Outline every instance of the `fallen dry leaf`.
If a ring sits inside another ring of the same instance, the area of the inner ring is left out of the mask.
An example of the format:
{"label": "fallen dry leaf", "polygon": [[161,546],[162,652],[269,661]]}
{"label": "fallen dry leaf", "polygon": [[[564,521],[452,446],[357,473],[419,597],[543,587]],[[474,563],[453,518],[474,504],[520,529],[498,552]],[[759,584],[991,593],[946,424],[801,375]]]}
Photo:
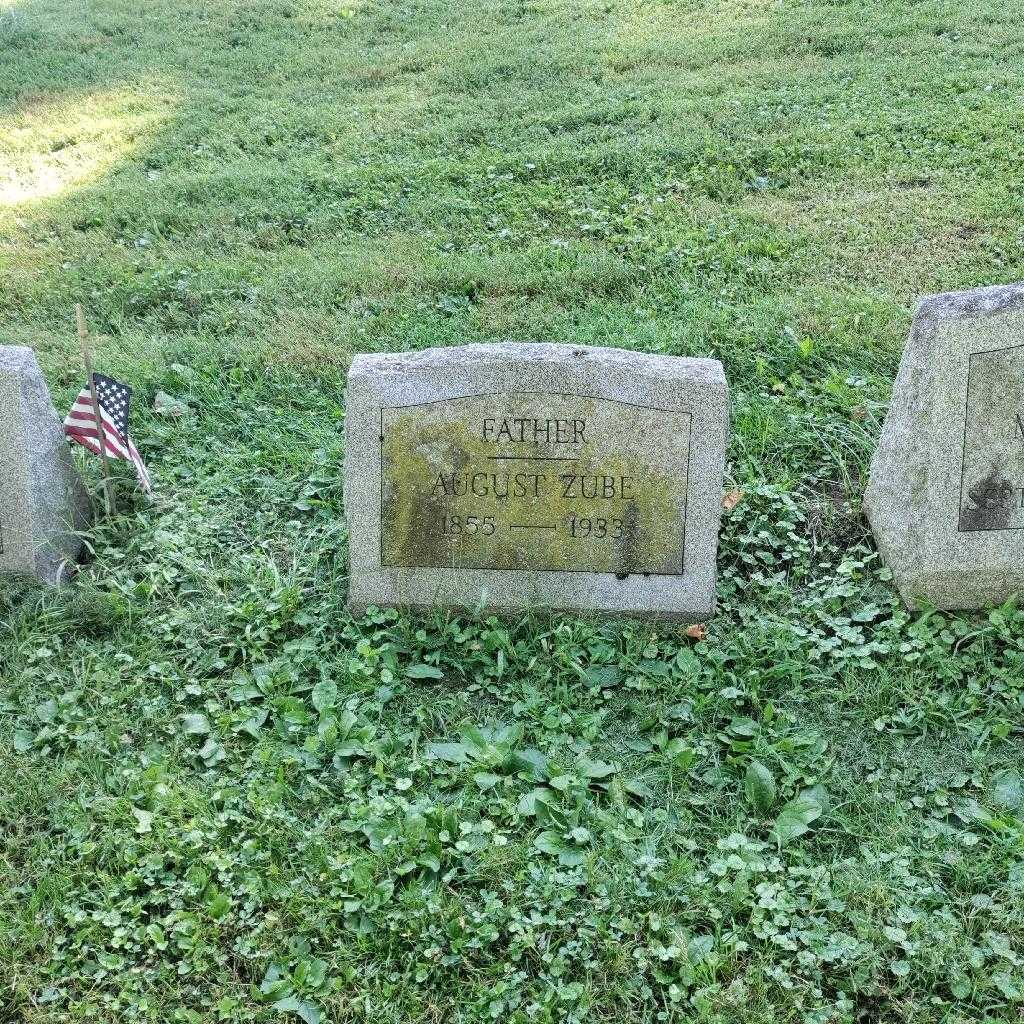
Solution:
{"label": "fallen dry leaf", "polygon": [[859,422],[864,420],[867,415],[867,410],[863,405],[858,405],[851,410],[851,418],[855,421]]}
{"label": "fallen dry leaf", "polygon": [[728,511],[736,507],[744,496],[744,492],[740,488],[735,488],[724,495],[722,501],[723,508]]}
{"label": "fallen dry leaf", "polygon": [[689,625],[685,630],[685,635],[689,638],[700,641],[705,639],[707,635],[707,625],[700,623]]}

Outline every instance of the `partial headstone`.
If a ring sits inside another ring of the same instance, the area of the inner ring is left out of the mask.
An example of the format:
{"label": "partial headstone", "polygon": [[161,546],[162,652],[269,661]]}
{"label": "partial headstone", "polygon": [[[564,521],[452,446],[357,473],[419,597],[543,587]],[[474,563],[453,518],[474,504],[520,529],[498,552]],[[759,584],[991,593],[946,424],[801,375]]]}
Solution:
{"label": "partial headstone", "polygon": [[74,466],[42,372],[31,349],[24,347],[0,346],[0,574],[32,575],[48,583],[60,583],[73,570],[81,544],[75,533],[88,522],[89,499]]}
{"label": "partial headstone", "polygon": [[499,611],[522,609],[598,611],[692,621],[707,618],[715,607],[717,546],[728,422],[728,390],[721,364],[713,360],[644,355],[624,350],[548,344],[492,344],[356,357],[349,374],[346,407],[345,503],[350,539],[350,607],[358,613],[370,605],[466,608]]}
{"label": "partial headstone", "polygon": [[1001,603],[1024,589],[1024,283],[930,296],[920,303],[903,356],[879,446],[872,460],[864,506],[884,560],[904,601],[913,608],[928,604],[943,609],[970,609]]}

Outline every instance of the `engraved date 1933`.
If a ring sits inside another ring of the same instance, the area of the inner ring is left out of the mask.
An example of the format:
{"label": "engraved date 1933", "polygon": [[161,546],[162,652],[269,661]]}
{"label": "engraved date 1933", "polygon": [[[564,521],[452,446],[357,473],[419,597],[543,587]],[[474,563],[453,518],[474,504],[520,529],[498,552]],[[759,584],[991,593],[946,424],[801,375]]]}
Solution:
{"label": "engraved date 1933", "polygon": [[519,529],[533,527],[539,529],[557,530],[561,527],[567,530],[571,537],[617,540],[623,538],[624,528],[623,522],[620,518],[570,516],[564,523],[508,524],[498,524],[494,516],[446,514],[440,519],[440,529],[442,534],[448,536],[492,536],[498,528]]}

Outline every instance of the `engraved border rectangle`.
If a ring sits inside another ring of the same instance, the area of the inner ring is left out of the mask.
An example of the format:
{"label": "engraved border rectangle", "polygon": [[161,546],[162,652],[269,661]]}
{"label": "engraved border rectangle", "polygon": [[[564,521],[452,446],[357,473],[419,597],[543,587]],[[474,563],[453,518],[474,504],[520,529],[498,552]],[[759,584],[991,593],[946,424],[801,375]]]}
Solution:
{"label": "engraved border rectangle", "polygon": [[973,530],[963,530],[960,525],[963,516],[965,481],[966,455],[966,447],[968,427],[968,421],[970,413],[970,388],[973,369],[973,361],[976,356],[989,355],[998,355],[1024,348],[1024,344],[996,349],[991,349],[968,353],[968,371],[965,392],[963,441],[960,480],[959,501],[956,513],[958,534],[972,534],[998,532],[1012,532],[1024,530],[1024,525],[1012,527],[984,527]]}
{"label": "engraved border rectangle", "polygon": [[616,575],[605,570],[531,567],[525,568],[499,568],[483,565],[444,566],[386,562],[384,554],[384,411],[413,408],[472,398],[496,397],[502,395],[550,395],[554,397],[577,398],[599,401],[607,401],[649,411],[670,413],[687,416],[688,422],[688,439],[686,457],[686,488],[683,495],[680,568],[678,572],[639,572],[630,575],[642,576],[673,577],[685,575],[686,555],[686,522],[689,510],[689,493],[691,482],[690,466],[693,444],[693,415],[691,411],[644,405],[610,397],[537,390],[519,390],[510,392],[498,391],[449,396],[441,399],[381,407],[379,411],[380,477],[380,564],[383,569],[428,569],[440,571],[455,571],[466,570],[496,572],[521,572],[586,573],[592,575]]}

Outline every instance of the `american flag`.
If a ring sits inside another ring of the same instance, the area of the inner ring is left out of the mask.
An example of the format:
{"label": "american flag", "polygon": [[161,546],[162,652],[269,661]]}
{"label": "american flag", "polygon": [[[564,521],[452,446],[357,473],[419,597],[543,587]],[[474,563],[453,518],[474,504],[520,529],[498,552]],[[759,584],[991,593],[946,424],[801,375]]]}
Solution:
{"label": "american flag", "polygon": [[[148,471],[128,432],[129,407],[132,392],[129,387],[100,373],[93,373],[92,377],[100,409],[103,428],[103,442],[107,457],[125,459],[133,464],[140,483],[147,494],[153,492]],[[72,440],[97,455],[101,453],[100,443],[90,387],[86,386],[78,395],[64,421],[64,433]]]}

